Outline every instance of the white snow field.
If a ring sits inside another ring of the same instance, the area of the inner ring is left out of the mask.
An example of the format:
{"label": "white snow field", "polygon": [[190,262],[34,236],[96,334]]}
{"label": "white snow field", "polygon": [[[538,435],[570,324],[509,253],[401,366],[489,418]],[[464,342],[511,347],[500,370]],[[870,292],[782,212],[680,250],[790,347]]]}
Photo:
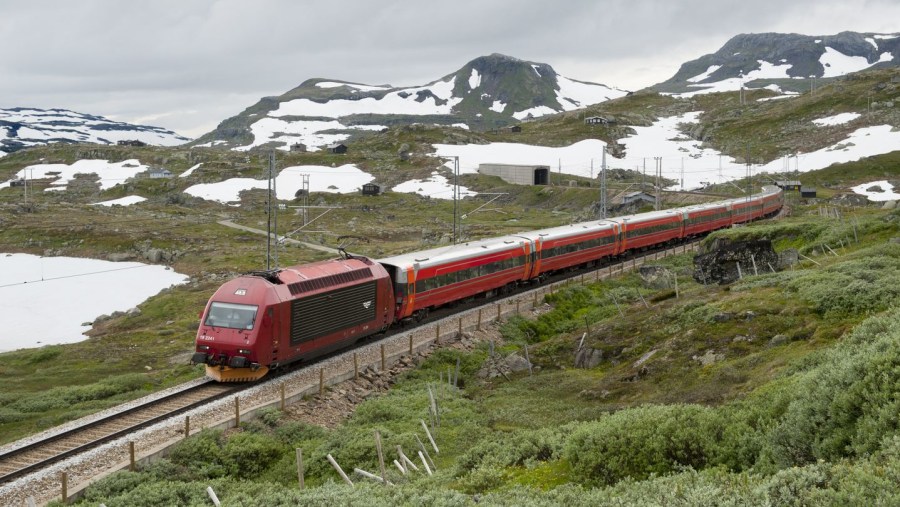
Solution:
{"label": "white snow field", "polygon": [[32,348],[50,344],[74,343],[86,339],[82,333],[91,328],[81,323],[91,322],[98,316],[118,311],[128,311],[165,288],[187,282],[187,277],[165,267],[134,262],[111,262],[93,259],[62,257],[42,257],[26,254],[12,254],[0,253],[0,318],[4,331],[0,336],[0,352],[24,348]]}

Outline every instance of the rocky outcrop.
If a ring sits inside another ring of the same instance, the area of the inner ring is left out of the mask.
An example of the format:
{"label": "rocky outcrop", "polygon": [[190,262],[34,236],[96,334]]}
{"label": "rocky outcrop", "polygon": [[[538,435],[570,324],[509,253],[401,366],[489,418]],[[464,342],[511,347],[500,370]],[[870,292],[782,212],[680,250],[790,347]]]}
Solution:
{"label": "rocky outcrop", "polygon": [[769,271],[781,265],[779,257],[774,250],[770,240],[732,241],[720,238],[713,241],[706,247],[705,252],[695,256],[693,278],[700,283],[708,284],[712,283],[721,284],[731,283],[745,276],[754,275],[754,268],[757,274]]}

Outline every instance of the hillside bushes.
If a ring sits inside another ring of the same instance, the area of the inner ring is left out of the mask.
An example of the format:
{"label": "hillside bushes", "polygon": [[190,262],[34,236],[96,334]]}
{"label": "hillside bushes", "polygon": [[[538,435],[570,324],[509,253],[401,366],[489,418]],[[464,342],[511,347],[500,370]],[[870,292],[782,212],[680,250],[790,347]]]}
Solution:
{"label": "hillside bushes", "polygon": [[663,405],[639,407],[620,411],[603,417],[596,421],[581,424],[572,434],[566,443],[564,455],[571,465],[577,479],[587,484],[608,485],[628,477],[640,480],[654,474],[667,474],[681,467],[704,468],[715,453],[718,438],[722,430],[721,421],[713,409],[695,405]]}

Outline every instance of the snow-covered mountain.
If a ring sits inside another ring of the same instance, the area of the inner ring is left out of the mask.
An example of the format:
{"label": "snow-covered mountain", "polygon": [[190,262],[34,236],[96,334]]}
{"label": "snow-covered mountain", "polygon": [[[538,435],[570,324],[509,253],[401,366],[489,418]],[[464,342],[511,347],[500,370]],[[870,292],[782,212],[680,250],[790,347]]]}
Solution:
{"label": "snow-covered mountain", "polygon": [[0,152],[12,152],[26,147],[56,143],[82,143],[115,144],[119,141],[136,140],[150,145],[169,146],[182,144],[191,140],[172,131],[157,127],[137,125],[109,120],[103,117],[59,109],[12,108],[0,110]]}
{"label": "snow-covered mountain", "polygon": [[772,33],[738,35],[731,39],[718,51],[683,64],[672,78],[651,88],[658,91],[688,96],[695,94],[739,90],[742,85],[746,88],[769,88],[776,91],[795,92],[810,89],[812,79],[831,79],[870,68],[900,66],[900,33],[888,34],[842,32],[832,36],[812,36]]}
{"label": "snow-covered mountain", "polygon": [[287,150],[293,144],[302,142],[311,152],[344,139],[361,130],[380,130],[391,125],[415,123],[434,123],[478,130],[498,128],[536,117],[580,108],[626,95],[626,91],[595,83],[579,81],[559,75],[547,64],[528,62],[496,53],[473,60],[455,72],[422,86],[399,88],[388,85],[367,85],[327,79],[310,79],[279,97],[266,97],[240,114],[222,122],[216,130],[196,140],[197,145],[219,145],[246,150],[257,146],[268,145]]}

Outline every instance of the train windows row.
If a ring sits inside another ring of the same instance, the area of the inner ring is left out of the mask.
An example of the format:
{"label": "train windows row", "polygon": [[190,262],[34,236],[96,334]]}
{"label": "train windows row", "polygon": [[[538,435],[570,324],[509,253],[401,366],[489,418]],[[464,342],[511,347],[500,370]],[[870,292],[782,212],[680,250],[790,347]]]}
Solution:
{"label": "train windows row", "polygon": [[671,222],[663,224],[654,225],[647,227],[643,227],[636,229],[626,229],[626,238],[631,238],[651,234],[658,232],[680,228],[682,224],[680,220],[676,222]]}
{"label": "train windows row", "polygon": [[587,249],[612,244],[615,240],[615,235],[611,234],[610,235],[592,239],[576,243],[543,249],[541,253],[542,258],[547,258],[562,255]]}
{"label": "train windows row", "polygon": [[448,285],[517,267],[523,266],[525,262],[525,256],[515,257],[453,272],[439,275],[425,279],[417,280],[415,286],[417,293],[435,289]]}
{"label": "train windows row", "polygon": [[686,225],[694,225],[694,224],[710,222],[725,219],[731,217],[731,212],[725,210],[724,212],[701,216],[698,217],[688,218],[685,222]]}

